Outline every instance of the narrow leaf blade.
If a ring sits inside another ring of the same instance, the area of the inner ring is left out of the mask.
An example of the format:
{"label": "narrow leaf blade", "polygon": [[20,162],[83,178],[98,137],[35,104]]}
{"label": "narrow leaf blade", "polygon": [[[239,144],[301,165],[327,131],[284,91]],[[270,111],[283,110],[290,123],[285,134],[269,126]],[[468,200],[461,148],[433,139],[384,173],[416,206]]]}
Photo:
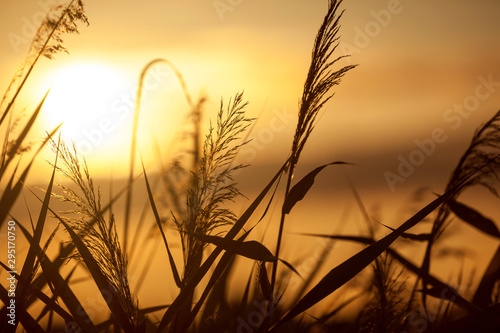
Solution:
{"label": "narrow leaf blade", "polygon": [[33,126],[49,93],[50,89],[49,89],[44,96],[38,105],[16,140],[15,141],[11,149],[12,153],[7,160],[3,166],[2,164],[2,168],[1,172],[3,173],[7,167],[16,155],[16,153],[21,146],[22,143],[25,139],[30,130]]}
{"label": "narrow leaf blade", "polygon": [[[43,272],[47,279],[51,281],[57,291],[58,295],[63,301],[73,317],[70,321],[76,321],[77,324],[87,332],[97,332],[97,331],[88,315],[76,297],[66,281],[61,276],[58,270],[54,266],[52,262],[42,250],[39,246],[37,250],[39,257]],[[57,307],[60,307],[50,299],[47,299],[52,302],[50,303],[38,296],[50,308],[60,314]],[[17,224],[20,228],[30,244],[32,243],[32,237],[26,229],[21,224]],[[63,316],[66,320],[69,318]],[[35,290],[37,291],[41,293],[41,291]]]}
{"label": "narrow leaf blade", "polygon": [[[395,250],[390,247],[385,251],[404,266],[406,270],[412,272],[421,278],[427,277],[426,278],[429,284],[433,286],[434,291],[439,290],[441,291],[439,298],[454,302],[459,306],[469,311],[472,311],[484,314],[479,308],[459,295],[458,292],[447,284],[441,281],[432,275],[426,273],[422,268],[418,267]],[[375,243],[373,239],[365,237],[346,235],[335,235],[313,234],[302,234],[309,236],[320,237],[338,240],[350,241],[368,245]]]}
{"label": "narrow leaf blade", "polygon": [[255,260],[267,262],[276,261],[276,257],[263,245],[256,241],[243,241],[227,239],[219,236],[197,234],[193,233],[188,233],[195,237],[204,242],[210,243],[215,245],[229,252],[236,254]]}
{"label": "narrow leaf blade", "polygon": [[314,169],[314,170],[310,172],[291,188],[286,198],[282,209],[284,214],[289,214],[291,210],[295,205],[299,201],[303,199],[314,183],[316,175],[326,167],[330,165],[346,164],[350,164],[350,163],[339,161],[323,165]]}
{"label": "narrow leaf blade", "polygon": [[[64,226],[70,235],[74,243],[92,276],[92,277],[104,298],[111,312],[125,332],[133,332],[134,328],[133,325],[119,301],[117,296],[118,292],[111,284],[110,285],[101,271],[96,261],[82,240],[66,222],[62,219],[58,218],[59,220]],[[107,292],[111,293],[112,297],[106,294]]]}
{"label": "narrow leaf blade", "polygon": [[[222,252],[222,248],[216,248],[209,256],[202,265],[193,278],[183,289],[164,314],[158,327],[157,332],[163,332],[180,309],[189,294],[194,291],[194,290],[198,284],[206,274],[218,256]],[[260,204],[273,185],[279,178],[286,168],[288,161],[288,159],[280,169],[266,186],[231,228],[225,236],[226,239],[233,239],[243,227],[248,220],[252,215]]]}
{"label": "narrow leaf blade", "polygon": [[372,244],[345,261],[341,264],[333,269],[311,290],[276,324],[275,328],[297,316],[319,302],[342,286],[360,272],[381,254],[400,236],[407,230],[415,225],[423,219],[446,200],[454,191],[454,188],[430,203],[418,212],[398,228],[380,240]]}
{"label": "narrow leaf blade", "polygon": [[156,221],[161,233],[167,252],[169,258],[169,262],[172,269],[174,280],[177,286],[181,289],[182,283],[177,269],[171,252],[164,232],[162,226],[161,222],[151,190],[145,169],[143,164],[142,164],[148,196]]}
{"label": "narrow leaf blade", "polygon": [[472,302],[483,308],[487,308],[491,305],[492,301],[492,295],[494,291],[495,284],[500,278],[500,245],[496,251],[487,268],[475,293]]}
{"label": "narrow leaf blade", "polygon": [[464,204],[450,199],[447,204],[455,215],[465,222],[479,230],[493,237],[500,238],[500,232],[497,227],[493,221],[485,217],[479,212]]}

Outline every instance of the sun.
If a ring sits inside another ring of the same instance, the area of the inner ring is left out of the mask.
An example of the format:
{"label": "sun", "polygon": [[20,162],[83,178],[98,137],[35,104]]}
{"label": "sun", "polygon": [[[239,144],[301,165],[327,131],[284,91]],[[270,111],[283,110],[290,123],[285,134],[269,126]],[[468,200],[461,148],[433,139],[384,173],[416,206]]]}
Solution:
{"label": "sun", "polygon": [[48,129],[52,129],[62,123],[61,134],[65,142],[73,142],[80,153],[89,154],[116,140],[117,135],[127,119],[133,114],[133,100],[135,96],[135,92],[131,85],[123,74],[109,66],[96,63],[81,63],[77,64],[66,65],[56,77],[51,87],[42,109]]}

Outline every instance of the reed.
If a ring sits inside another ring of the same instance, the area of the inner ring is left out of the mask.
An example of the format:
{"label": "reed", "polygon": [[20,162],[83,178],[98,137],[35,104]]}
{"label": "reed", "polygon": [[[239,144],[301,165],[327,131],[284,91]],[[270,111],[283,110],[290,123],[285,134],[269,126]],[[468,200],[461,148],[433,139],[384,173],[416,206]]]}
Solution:
{"label": "reed", "polygon": [[[270,180],[251,179],[265,185],[240,216],[228,205],[243,198],[234,177],[236,171],[247,166],[236,163],[236,155],[246,143],[253,119],[244,115],[248,104],[239,92],[226,103],[222,99],[215,120],[203,131],[202,114],[205,99],[193,100],[180,71],[166,59],[155,59],[147,64],[139,76],[135,121],[131,133],[129,176],[124,187],[104,198],[85,161],[72,146],[55,139],[59,128],[54,128],[34,150],[24,140],[42,110],[45,96],[25,123],[13,117],[13,105],[39,58],[64,51],[61,34],[77,32],[77,22],[88,23],[82,1],[72,1],[67,5],[54,8],[57,18],[44,22],[33,42],[33,48],[2,99],[8,104],[2,113],[0,124],[5,131],[0,168],[0,182],[3,191],[0,200],[0,227],[11,219],[15,221],[29,245],[16,276],[16,325],[7,324],[8,288],[3,281],[0,285],[0,298],[4,305],[0,310],[1,332],[48,332],[63,331],[104,332],[114,331],[135,332],[324,332],[336,331],[361,332],[468,331],[496,332],[500,329],[499,314],[500,248],[494,254],[471,297],[459,293],[452,283],[432,274],[433,249],[451,223],[465,222],[485,234],[498,239],[500,235],[495,223],[458,198],[462,193],[473,186],[484,186],[497,196],[500,138],[500,111],[476,131],[443,192],[396,228],[389,228],[380,238],[355,187],[350,183],[358,206],[367,223],[367,236],[358,235],[309,233],[300,235],[305,239],[315,237],[329,242],[353,242],[362,246],[361,250],[335,267],[329,267],[326,260],[335,248],[328,242],[320,260],[306,276],[296,268],[297,259],[286,261],[281,251],[287,215],[293,214],[295,205],[309,194],[318,174],[327,168],[349,167],[349,162],[337,161],[316,167],[298,181],[293,176],[301,155],[325,105],[333,95],[333,89],[354,66],[335,67],[344,56],[335,56],[340,36],[341,1],[329,0],[327,12],[314,41],[311,61],[299,106],[296,126],[289,155]],[[157,63],[166,63],[176,74],[188,104],[192,130],[186,133],[191,149],[182,156],[162,158],[163,146],[158,144],[159,173],[144,166],[137,172],[136,136],[139,130],[142,83],[148,70]],[[34,160],[42,148],[49,144],[53,150],[52,172],[42,197],[25,185]],[[136,295],[148,276],[167,271],[176,285],[158,284],[157,289],[174,295],[158,306],[144,307]],[[76,295],[80,286],[74,275],[78,268],[88,273],[86,282],[96,288],[105,302],[105,319],[97,319],[91,308]],[[12,208],[24,190],[41,202],[37,216],[27,207],[30,225],[12,215]],[[228,289],[240,257],[252,266],[245,288],[229,295]],[[358,279],[367,287],[359,294],[327,307],[324,299]],[[402,254],[394,244],[400,238],[426,249],[423,261],[420,265]],[[130,283],[131,260],[150,262],[156,252],[165,254],[166,261],[161,267],[149,265],[135,273],[140,276],[135,286]],[[280,230],[270,245],[256,238],[254,230],[264,220]],[[139,221],[134,221],[134,186],[145,188],[148,197]],[[342,311],[356,301],[365,304],[356,316],[359,324],[342,322]],[[276,221],[269,216],[269,209],[277,199],[276,193],[283,193],[280,218]],[[434,220],[428,233],[414,234],[411,229],[429,216]],[[64,212],[54,211],[53,199],[68,203],[73,208]],[[431,320],[429,303],[431,297],[438,300],[439,308]],[[56,195],[56,173],[68,179]],[[124,199],[124,216],[115,215],[117,201]],[[300,280],[300,287],[289,292],[290,276]],[[323,313],[314,317],[309,314],[309,309],[323,305]],[[256,312],[256,303],[262,320],[249,322]],[[148,244],[154,244],[150,252],[137,251]],[[128,230],[132,223],[139,225],[133,236]],[[54,241],[65,230],[63,243]],[[1,260],[2,270],[9,271],[7,263]],[[321,267],[327,271],[317,282]],[[50,221],[57,221],[58,227],[50,228]],[[119,235],[116,228],[122,226],[125,233]]]}

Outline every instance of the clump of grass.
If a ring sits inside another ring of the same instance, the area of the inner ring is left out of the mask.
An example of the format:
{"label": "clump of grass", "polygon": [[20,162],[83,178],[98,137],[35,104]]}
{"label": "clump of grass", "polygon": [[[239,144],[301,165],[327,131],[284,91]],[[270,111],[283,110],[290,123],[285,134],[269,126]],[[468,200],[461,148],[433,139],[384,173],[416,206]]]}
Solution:
{"label": "clump of grass", "polygon": [[[101,202],[100,188],[95,186],[84,158],[83,163],[78,158],[75,146],[72,151],[62,142],[58,149],[54,146],[55,150],[64,166],[56,168],[77,187],[80,193],[65,185],[59,185],[63,191],[64,195],[55,195],[63,202],[67,202],[73,205],[74,209],[59,217],[74,231],[83,236],[82,241],[96,262],[106,281],[113,289],[120,292],[116,295],[129,318],[137,324],[138,316],[137,302],[133,296],[128,282],[127,261],[127,255],[121,248],[116,229],[116,224],[113,214],[106,220]],[[85,262],[83,255],[78,250],[70,258]],[[67,214],[72,214],[68,218]]]}
{"label": "clump of grass", "polygon": [[203,145],[202,154],[198,169],[192,173],[192,186],[187,190],[186,207],[186,216],[183,221],[176,217],[174,220],[181,232],[184,254],[198,256],[204,245],[191,234],[210,235],[216,228],[236,222],[236,215],[229,209],[225,208],[226,203],[233,200],[241,194],[232,177],[235,171],[245,166],[232,164],[237,152],[245,142],[234,145],[233,142],[240,139],[239,135],[245,131],[251,123],[251,119],[246,118],[243,110],[247,104],[242,101],[243,93],[235,95],[234,101],[230,101],[226,111],[224,113],[224,106],[222,101],[217,117],[216,127],[210,126],[208,134]]}
{"label": "clump of grass", "polygon": [[[232,163],[238,151],[245,142],[233,144],[241,139],[240,135],[250,126],[252,120],[245,116],[244,109],[247,105],[243,100],[243,92],[235,95],[234,99],[229,101],[226,111],[222,100],[217,117],[215,128],[211,124],[208,133],[205,138],[199,162],[194,164],[198,168],[192,172],[192,178],[186,194],[186,204],[184,209],[185,215],[180,217],[173,214],[173,219],[180,233],[184,259],[184,272],[183,285],[187,284],[196,274],[201,264],[204,249],[208,244],[199,239],[198,235],[210,235],[218,228],[236,222],[236,215],[231,210],[225,207],[229,201],[233,201],[241,194],[232,177],[235,171],[245,166],[240,164],[234,165]],[[183,323],[185,319],[183,313],[177,318],[179,323]],[[186,302],[186,307],[190,312],[191,308],[190,302]],[[192,299],[193,295],[188,298]]]}
{"label": "clump of grass", "polygon": [[367,285],[370,299],[364,306],[360,313],[358,320],[359,324],[359,332],[384,333],[400,333],[403,329],[403,324],[409,311],[407,303],[411,303],[411,299],[408,301],[404,300],[405,284],[401,277],[403,269],[395,267],[394,259],[385,253],[374,261],[372,268],[373,270],[371,279]]}
{"label": "clump of grass", "polygon": [[[427,244],[425,256],[422,265],[423,272],[429,272],[431,263],[431,258],[433,246],[439,239],[449,224],[449,219],[454,207],[460,204],[453,204],[460,193],[472,186],[477,185],[483,186],[496,196],[498,196],[498,192],[494,185],[498,182],[498,177],[497,172],[500,166],[500,110],[491,119],[476,130],[468,147],[465,151],[451,175],[445,190],[449,191],[454,188],[457,188],[448,204],[442,205],[438,211],[432,227],[431,236]],[[464,221],[481,230],[480,221],[475,218],[465,220]],[[427,286],[427,280],[424,273],[423,278],[423,286],[425,292]],[[468,178],[474,173],[474,175],[469,181]],[[424,305],[426,292],[423,295]],[[455,214],[460,213],[455,210]]]}

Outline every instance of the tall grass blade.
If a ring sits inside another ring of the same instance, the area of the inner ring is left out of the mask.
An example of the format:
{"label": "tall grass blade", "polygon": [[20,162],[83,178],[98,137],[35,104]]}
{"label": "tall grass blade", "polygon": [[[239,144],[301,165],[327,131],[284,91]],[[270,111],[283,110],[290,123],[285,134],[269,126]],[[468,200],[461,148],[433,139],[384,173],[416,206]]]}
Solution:
{"label": "tall grass blade", "polygon": [[253,273],[253,272],[255,268],[256,264],[255,261],[250,272],[241,300],[239,308],[240,309],[240,313],[243,313],[248,303],[248,302],[250,295],[251,281],[252,283]]}
{"label": "tall grass blade", "polygon": [[479,230],[493,237],[500,238],[500,232],[497,227],[493,221],[485,217],[479,212],[464,204],[451,199],[447,203],[453,213],[463,221],[474,227]]}
{"label": "tall grass blade", "polygon": [[[74,319],[69,318],[74,321],[86,332],[97,332],[97,331],[88,315],[83,307],[74,294],[67,281],[61,277],[59,270],[55,268],[53,263],[42,249],[38,248],[39,258],[43,273],[53,286],[54,293],[61,298],[70,312]],[[33,240],[30,234],[21,224],[17,224],[20,228],[30,244],[31,244]],[[45,301],[48,307],[58,313],[60,312]],[[63,318],[68,319],[63,316]]]}
{"label": "tall grass blade", "polygon": [[[264,211],[259,219],[257,223],[259,223],[262,221],[269,211],[270,208],[275,196],[281,180],[282,175],[282,173],[276,182],[276,185],[272,194],[268,202]],[[267,226],[266,229],[267,231]]]}
{"label": "tall grass blade", "polygon": [[162,58],[158,58],[152,60],[143,67],[140,74],[137,91],[131,140],[128,185],[126,195],[124,229],[124,243],[123,250],[126,254],[128,247],[128,233],[132,195],[132,190],[134,174],[138,127],[143,87],[146,76],[149,70],[155,65],[159,63],[165,63],[173,70],[177,77],[190,108],[193,109],[193,105],[192,100],[183,77],[177,68],[168,60]]}
{"label": "tall grass blade", "polygon": [[[110,284],[109,284],[104,275],[99,268],[98,264],[89,251],[82,240],[82,238],[76,234],[70,226],[60,217],[56,216],[66,229],[70,235],[75,246],[78,250],[100,292],[105,300],[112,314],[120,326],[126,333],[130,333],[134,332],[134,328],[133,324],[120,303],[117,296],[119,292]],[[107,294],[108,291],[111,295]]]}
{"label": "tall grass blade", "polygon": [[[38,254],[39,246],[43,231],[47,215],[50,198],[52,194],[52,189],[54,181],[58,156],[56,155],[54,166],[52,171],[52,175],[47,188],[46,192],[35,228],[33,238],[30,244],[27,255],[22,268],[20,276],[25,280],[30,282],[33,280],[35,271],[35,261]],[[19,301],[17,306],[22,309],[26,306],[25,302],[28,297],[27,290],[22,284],[16,292]]]}
{"label": "tall grass blade", "polygon": [[168,254],[170,265],[172,269],[174,280],[177,286],[181,289],[182,284],[176,265],[168,244],[161,222],[151,190],[145,169],[143,163],[142,165],[143,171],[149,200],[159,229],[160,229],[164,244]]}
{"label": "tall grass blade", "polygon": [[259,277],[258,279],[260,287],[265,299],[270,302],[273,302],[273,293],[270,282],[268,278],[268,275],[266,267],[264,262],[260,262],[259,273]]}
{"label": "tall grass blade", "polygon": [[0,175],[3,174],[10,163],[14,158],[22,143],[28,134],[30,130],[34,124],[47,97],[50,90],[50,88],[44,96],[38,105],[16,140],[12,147],[10,148],[10,152],[8,157],[6,161],[2,164],[2,168],[0,171]]}
{"label": "tall grass blade", "polygon": [[367,226],[370,237],[374,237],[374,233],[375,231],[371,220],[369,216],[365,206],[355,186],[349,177],[346,177],[350,188],[353,195],[359,208],[365,222]]}
{"label": "tall grass blade", "polygon": [[[19,164],[19,162],[13,171],[11,176],[8,182],[5,187],[4,191],[0,199],[0,228],[3,223],[2,223],[6,218],[10,211],[22,188],[22,184],[19,179],[13,187],[13,185],[16,175]],[[21,177],[25,179],[28,173],[25,169]]]}
{"label": "tall grass blade", "polygon": [[30,170],[37,156],[46,144],[55,134],[59,129],[62,124],[54,129],[44,140],[36,152],[32,157],[30,162],[21,175],[18,180],[12,188],[13,181],[15,177],[15,173],[14,171],[5,190],[0,199],[0,227],[1,227],[14,203],[21,192]]}
{"label": "tall grass blade", "polygon": [[[406,239],[418,241],[429,241],[432,236],[431,234],[427,233],[422,233],[418,234],[408,233],[406,232],[401,234],[401,237]],[[393,231],[395,230],[395,229],[384,224],[380,223],[383,226]]]}
{"label": "tall grass blade", "polygon": [[277,324],[275,328],[299,315],[332,293],[351,279],[367,266],[381,254],[404,232],[418,223],[438,207],[455,192],[456,188],[447,192],[430,203],[418,212],[398,228],[380,240],[372,244],[333,269],[286,314]]}
{"label": "tall grass blade", "polygon": [[270,251],[263,245],[257,241],[244,241],[232,240],[221,237],[210,235],[204,235],[192,233],[188,233],[191,235],[206,243],[211,243],[224,250],[254,260],[267,262],[276,261],[276,257],[274,257]]}
{"label": "tall grass blade", "polygon": [[161,305],[157,306],[152,306],[147,308],[141,309],[139,310],[139,314],[143,316],[147,314],[159,311],[165,309],[169,307],[169,305]]}
{"label": "tall grass blade", "polygon": [[475,304],[483,308],[486,308],[492,305],[492,296],[495,285],[500,279],[500,245],[492,258],[477,288],[472,301]]}
{"label": "tall grass blade", "polygon": [[134,289],[134,294],[139,294],[140,290],[142,287],[144,283],[149,271],[154,267],[150,264],[153,260],[158,251],[157,250],[160,243],[160,242],[159,238],[155,238],[152,246],[149,252],[144,261],[145,264],[139,276],[136,281]]}

